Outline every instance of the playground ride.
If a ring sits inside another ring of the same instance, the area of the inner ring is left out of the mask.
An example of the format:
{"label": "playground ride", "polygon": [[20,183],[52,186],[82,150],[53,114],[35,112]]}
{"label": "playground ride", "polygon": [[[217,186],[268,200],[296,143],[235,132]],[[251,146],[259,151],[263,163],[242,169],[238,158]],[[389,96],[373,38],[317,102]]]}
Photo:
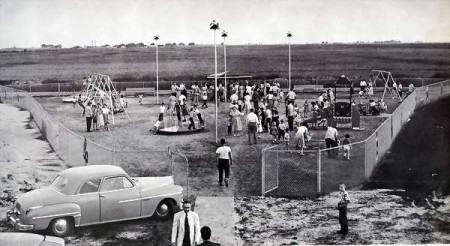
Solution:
{"label": "playground ride", "polygon": [[[388,71],[378,70],[372,70],[371,75],[370,73],[370,78],[372,78],[373,83],[374,87],[376,87],[377,81],[381,79],[384,84],[384,89],[383,94],[381,99],[383,102],[386,91],[387,91],[392,95],[393,99],[397,99],[401,100],[399,93],[394,86],[394,84],[397,84],[395,80],[392,75],[392,73]],[[389,83],[391,83],[394,88],[389,88]]]}
{"label": "playground ride", "polygon": [[105,104],[113,111],[112,118],[112,122],[114,125],[114,114],[121,112],[122,118],[128,118],[129,123],[131,121],[125,109],[126,106],[123,99],[115,89],[114,85],[109,76],[95,73],[87,77],[83,78],[83,85],[82,90],[80,94],[83,101],[89,101],[97,105],[101,105]]}
{"label": "playground ride", "polygon": [[158,121],[156,122],[153,130],[153,134],[168,135],[179,135],[197,133],[205,131],[205,125],[198,122],[194,120],[195,128],[189,128],[190,122],[189,120],[183,121],[178,121],[178,119],[175,112],[170,111],[165,114],[162,122]]}

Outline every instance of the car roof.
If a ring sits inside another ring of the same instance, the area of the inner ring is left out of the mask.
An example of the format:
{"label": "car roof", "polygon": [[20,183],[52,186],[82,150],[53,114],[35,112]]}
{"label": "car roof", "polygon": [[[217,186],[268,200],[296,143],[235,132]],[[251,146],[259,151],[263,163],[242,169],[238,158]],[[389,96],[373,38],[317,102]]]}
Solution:
{"label": "car roof", "polygon": [[115,175],[126,174],[124,170],[120,167],[112,165],[91,165],[89,166],[85,166],[70,168],[65,170],[60,173],[61,176],[63,176],[71,181],[74,179],[80,180],[81,177],[83,180],[100,177],[109,176]]}
{"label": "car roof", "polygon": [[71,194],[75,193],[82,181],[100,178],[107,176],[126,175],[126,172],[120,167],[112,165],[91,165],[89,166],[85,166],[70,168],[63,171],[58,175],[65,177],[69,181],[70,187],[65,188],[67,192]]}

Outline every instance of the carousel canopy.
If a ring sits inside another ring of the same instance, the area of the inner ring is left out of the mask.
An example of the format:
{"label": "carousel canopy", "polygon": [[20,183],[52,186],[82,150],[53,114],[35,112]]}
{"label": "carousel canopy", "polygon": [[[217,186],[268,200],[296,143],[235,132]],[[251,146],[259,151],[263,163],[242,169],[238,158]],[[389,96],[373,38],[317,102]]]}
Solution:
{"label": "carousel canopy", "polygon": [[351,87],[353,83],[346,77],[344,76],[346,75],[342,75],[338,80],[334,82],[335,87]]}

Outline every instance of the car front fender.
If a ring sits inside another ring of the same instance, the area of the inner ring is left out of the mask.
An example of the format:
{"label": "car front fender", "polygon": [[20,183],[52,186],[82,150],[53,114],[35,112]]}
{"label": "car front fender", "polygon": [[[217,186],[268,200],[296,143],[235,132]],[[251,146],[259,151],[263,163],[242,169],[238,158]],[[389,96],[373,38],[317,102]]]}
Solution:
{"label": "car front fender", "polygon": [[35,225],[35,230],[42,230],[47,228],[52,220],[56,218],[67,217],[72,217],[74,220],[74,225],[79,227],[80,223],[81,213],[81,209],[79,205],[74,203],[61,203],[63,204],[58,204],[46,206],[31,208],[28,209],[25,215],[27,224],[31,224]]}

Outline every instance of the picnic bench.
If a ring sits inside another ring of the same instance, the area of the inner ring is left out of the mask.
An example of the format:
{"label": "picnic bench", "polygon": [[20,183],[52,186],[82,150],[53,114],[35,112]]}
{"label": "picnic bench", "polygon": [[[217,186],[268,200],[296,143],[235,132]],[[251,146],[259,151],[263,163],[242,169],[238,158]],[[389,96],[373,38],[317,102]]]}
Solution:
{"label": "picnic bench", "polygon": [[324,88],[323,85],[316,85],[310,84],[307,84],[303,85],[294,85],[294,92],[311,93],[318,92],[322,92]]}
{"label": "picnic bench", "polygon": [[146,95],[150,95],[154,96],[156,93],[156,91],[154,87],[146,87],[142,88],[126,88],[125,92],[123,93],[127,96],[131,96]]}

